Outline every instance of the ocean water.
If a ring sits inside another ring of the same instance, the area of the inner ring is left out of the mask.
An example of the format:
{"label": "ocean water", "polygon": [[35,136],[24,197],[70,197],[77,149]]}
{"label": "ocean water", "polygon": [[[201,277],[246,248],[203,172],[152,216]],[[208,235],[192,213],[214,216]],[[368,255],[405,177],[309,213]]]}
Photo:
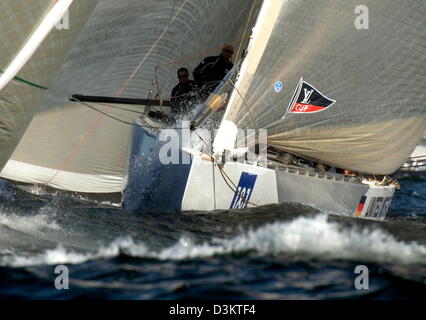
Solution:
{"label": "ocean water", "polygon": [[[388,218],[383,223],[336,216],[297,204],[281,204],[237,211],[189,212],[174,214],[134,213],[108,204],[90,202],[83,199],[45,194],[31,195],[18,190],[3,180],[0,185],[0,299],[74,299],[78,298],[101,299],[373,299],[426,299],[426,179],[402,179],[402,188],[394,197]],[[56,269],[60,265],[67,266],[69,278],[68,289],[56,289],[57,277],[64,274]],[[360,264],[366,267],[362,273],[368,280],[368,288],[358,290],[355,285],[359,274],[354,271]]]}

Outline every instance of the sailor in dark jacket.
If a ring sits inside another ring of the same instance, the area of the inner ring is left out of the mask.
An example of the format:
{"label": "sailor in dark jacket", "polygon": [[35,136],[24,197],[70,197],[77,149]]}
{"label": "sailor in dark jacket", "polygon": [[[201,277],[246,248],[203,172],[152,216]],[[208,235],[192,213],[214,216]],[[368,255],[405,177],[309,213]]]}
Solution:
{"label": "sailor in dark jacket", "polygon": [[222,48],[220,56],[211,56],[206,58],[195,68],[193,73],[195,81],[201,86],[206,86],[211,93],[214,89],[218,86],[220,82],[225,76],[232,68],[233,64],[230,60],[234,52],[234,48],[232,45],[228,45]]}
{"label": "sailor in dark jacket", "polygon": [[173,88],[171,95],[171,100],[172,114],[175,119],[179,115],[184,115],[191,111],[194,105],[198,100],[197,93],[198,87],[196,82],[192,80],[189,80],[189,71],[183,67],[178,70],[177,74],[179,79],[179,83]]}

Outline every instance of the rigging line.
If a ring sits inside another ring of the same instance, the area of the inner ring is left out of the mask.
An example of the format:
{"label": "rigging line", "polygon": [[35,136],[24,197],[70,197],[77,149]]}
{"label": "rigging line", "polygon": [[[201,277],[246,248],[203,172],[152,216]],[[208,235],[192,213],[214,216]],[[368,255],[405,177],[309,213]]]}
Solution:
{"label": "rigging line", "polygon": [[[196,134],[197,134],[197,135],[204,144],[208,147],[209,147],[209,146],[201,136],[202,135],[198,134],[197,130],[192,131]],[[213,157],[211,155],[208,156]]]}
{"label": "rigging line", "polygon": [[237,187],[230,177],[227,175],[225,171],[223,166],[220,164],[218,164],[218,165],[223,172],[223,173],[226,177],[231,183],[234,187],[236,190],[237,188]]}
{"label": "rigging line", "polygon": [[247,110],[250,115],[255,126],[258,131],[259,131],[259,128],[252,114],[248,105],[245,100],[242,96],[232,80],[230,78],[229,80],[230,82],[242,100]]}
{"label": "rigging line", "polygon": [[[105,115],[101,113],[98,118],[94,122],[79,142],[70,153],[51,178],[43,184],[50,184],[55,178],[68,164],[74,157],[80,149],[84,142],[92,135],[94,131],[102,121]],[[166,32],[169,26],[176,18],[185,5],[188,0],[184,0],[181,6],[175,15],[151,47],[142,60],[130,76],[123,85],[118,91],[115,96],[118,97],[122,94],[137,73],[142,67],[147,59],[155,48]]]}
{"label": "rigging line", "polygon": [[241,49],[244,37],[246,37],[246,32],[252,15],[254,7],[256,0],[253,0],[253,2],[250,11],[249,16],[247,20],[245,28],[243,32],[243,37],[239,44],[237,51],[236,57],[238,57]]}
{"label": "rigging line", "polygon": [[[255,203],[251,202],[244,197],[238,190],[238,188],[232,180],[226,173],[223,167],[218,163],[216,161],[215,157],[211,154],[210,153],[211,162],[212,162],[218,166],[220,172],[222,177],[229,188],[236,194],[240,197],[240,199],[244,201],[245,203],[250,204],[254,206],[258,206]],[[195,130],[194,131],[198,136],[203,143],[208,147],[210,147],[209,146]],[[232,187],[227,180],[227,178],[234,187],[233,189]],[[214,175],[214,165],[213,167],[213,177]]]}
{"label": "rigging line", "polygon": [[[251,202],[244,197],[238,189],[238,188],[232,180],[226,173],[224,169],[220,164],[216,162],[215,158],[211,155],[209,155],[212,163],[217,165],[219,169],[219,171],[223,179],[226,184],[231,190],[233,193],[238,195],[240,199],[244,201],[245,203],[250,204],[254,206],[258,206],[258,205],[252,202]],[[232,184],[233,186],[229,185]]]}
{"label": "rigging line", "polygon": [[[16,76],[12,79],[21,82],[22,82],[31,86],[44,90],[48,90],[49,88],[35,83],[24,79],[17,76]],[[4,71],[0,70],[0,73],[4,73]]]}
{"label": "rigging line", "polygon": [[[222,176],[224,180],[227,185],[234,193],[238,195],[241,200],[247,204],[250,204],[254,206],[258,206],[258,205],[252,202],[251,202],[244,197],[232,181],[226,174],[226,173],[222,167],[218,164],[219,169]],[[225,177],[226,176],[229,180],[233,185],[234,185],[235,189],[232,188],[227,181]]]}
{"label": "rigging line", "polygon": [[[236,192],[237,192],[238,188],[232,180],[226,173],[223,167],[219,163],[218,166],[219,167],[221,171],[232,184],[234,186],[235,190],[232,190]],[[242,196],[240,192],[238,192],[239,197],[245,202],[248,204],[255,205],[253,206],[258,206],[258,205],[254,203],[249,201],[243,196]]]}
{"label": "rigging line", "polygon": [[113,116],[101,110],[97,109],[97,108],[79,100],[75,99],[76,101],[85,106],[91,109],[108,117],[121,123],[126,124],[132,126],[138,126],[143,128],[154,129],[162,130],[163,129],[173,129],[177,130],[184,129],[181,127],[158,127],[143,125],[139,125],[139,124],[126,121]]}
{"label": "rigging line", "polygon": [[[213,184],[214,190],[215,210],[216,208],[216,204],[215,185],[214,166],[217,165],[224,181],[234,194],[237,194],[241,200],[245,202],[246,204],[250,204],[254,206],[258,206],[258,205],[252,202],[251,202],[244,197],[238,189],[238,188],[232,180],[226,173],[222,165],[218,163],[212,154],[209,155],[213,166]],[[209,147],[202,137],[195,130],[194,132],[198,135],[202,142],[208,147]],[[230,185],[231,183],[233,187]]]}
{"label": "rigging line", "polygon": [[142,60],[134,71],[123,85],[121,89],[118,91],[117,96],[120,96],[124,91],[133,79],[137,72],[141,69],[145,62],[152,52],[157,46],[160,41],[168,30],[170,25],[172,24],[179,14],[180,12],[183,8],[188,0],[184,0],[184,1],[181,6],[173,17],[169,22],[165,29],[162,32],[150,49]]}

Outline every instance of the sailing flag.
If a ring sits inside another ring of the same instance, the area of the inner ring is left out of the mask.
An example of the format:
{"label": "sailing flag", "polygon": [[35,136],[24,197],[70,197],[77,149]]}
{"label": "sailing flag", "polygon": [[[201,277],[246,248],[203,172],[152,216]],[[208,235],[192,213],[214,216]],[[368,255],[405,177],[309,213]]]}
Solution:
{"label": "sailing flag", "polygon": [[283,120],[287,113],[312,113],[321,111],[326,109],[336,102],[335,101],[327,97],[314,87],[305,81],[301,78],[284,116],[283,115]]}

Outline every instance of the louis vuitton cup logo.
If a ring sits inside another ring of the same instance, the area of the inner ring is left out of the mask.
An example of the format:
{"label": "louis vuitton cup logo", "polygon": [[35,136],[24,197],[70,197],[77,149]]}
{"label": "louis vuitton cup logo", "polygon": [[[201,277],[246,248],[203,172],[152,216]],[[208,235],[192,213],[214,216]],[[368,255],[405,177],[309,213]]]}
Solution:
{"label": "louis vuitton cup logo", "polygon": [[302,102],[303,104],[307,104],[309,103],[309,99],[313,92],[314,92],[313,90],[309,90],[305,88],[304,89],[304,98]]}
{"label": "louis vuitton cup logo", "polygon": [[335,103],[335,100],[328,98],[317,89],[308,83],[301,79],[298,84],[298,85],[283,117],[283,119],[289,113],[310,113],[322,111],[326,109]]}

